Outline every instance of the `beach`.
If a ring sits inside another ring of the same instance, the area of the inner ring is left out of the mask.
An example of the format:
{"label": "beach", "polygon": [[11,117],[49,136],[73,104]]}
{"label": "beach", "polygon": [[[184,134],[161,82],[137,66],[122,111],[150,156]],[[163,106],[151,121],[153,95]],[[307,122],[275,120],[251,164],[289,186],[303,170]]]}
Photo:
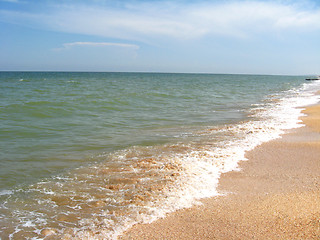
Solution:
{"label": "beach", "polygon": [[319,161],[320,151],[320,105],[307,107],[304,113],[308,115],[301,118],[306,126],[288,131],[281,138],[267,142],[246,153],[247,161],[243,161],[239,164],[240,170],[222,174],[219,182],[218,191],[221,195],[203,200],[201,205],[196,206],[169,214],[164,218],[149,224],[137,224],[119,238],[122,239],[320,239],[320,193],[319,182],[320,165]]}
{"label": "beach", "polygon": [[5,34],[1,41],[0,72],[0,240],[32,239],[59,240],[174,239],[298,239],[319,238],[318,229],[318,159],[320,149],[319,116],[320,95],[319,56],[320,1],[314,0],[299,1],[252,0],[214,1],[201,0],[175,1],[70,1],[66,4],[56,1],[0,0],[0,25]]}
{"label": "beach", "polygon": [[[312,107],[305,111],[309,118],[302,118],[309,127],[301,127],[303,108],[319,103],[320,81],[307,82],[300,76],[203,74],[117,73],[37,72],[1,72],[0,77],[0,91],[2,118],[0,125],[0,141],[3,148],[0,158],[0,239],[117,239],[158,239],[265,238],[263,234],[280,232],[304,221],[313,226],[310,219],[316,219],[315,211],[303,210],[304,202],[300,198],[313,200],[317,182],[318,131],[318,108]],[[285,209],[296,209],[290,206],[295,198],[300,204],[294,214]],[[291,225],[286,223],[291,221],[296,216]]]}

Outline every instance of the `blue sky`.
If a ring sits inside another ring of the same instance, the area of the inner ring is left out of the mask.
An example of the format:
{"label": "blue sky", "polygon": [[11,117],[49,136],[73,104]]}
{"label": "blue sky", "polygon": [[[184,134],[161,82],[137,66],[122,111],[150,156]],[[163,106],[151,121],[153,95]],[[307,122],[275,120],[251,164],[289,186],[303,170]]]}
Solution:
{"label": "blue sky", "polygon": [[218,1],[193,0],[165,1],[146,0],[140,1],[94,0],[90,1],[80,0],[44,0],[40,1],[22,0],[0,0],[0,70],[73,71],[124,71],[181,72],[230,73],[272,74],[320,74],[320,1],[313,0],[253,1],[228,0]]}

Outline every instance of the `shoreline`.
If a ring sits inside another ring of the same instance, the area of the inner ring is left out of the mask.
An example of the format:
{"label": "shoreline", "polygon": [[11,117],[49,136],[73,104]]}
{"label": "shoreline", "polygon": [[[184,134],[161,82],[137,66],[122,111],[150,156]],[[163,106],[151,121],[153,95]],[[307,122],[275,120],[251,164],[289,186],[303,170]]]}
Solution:
{"label": "shoreline", "polygon": [[222,174],[219,181],[218,192],[224,195],[201,200],[202,205],[178,211],[167,215],[166,218],[160,219],[150,224],[137,224],[118,238],[121,239],[319,239],[320,235],[320,162],[318,158],[320,154],[320,104],[307,107],[303,112],[308,115],[301,118],[306,126],[288,131],[281,138],[267,142],[246,153],[247,160],[239,163],[239,171],[234,171]]}

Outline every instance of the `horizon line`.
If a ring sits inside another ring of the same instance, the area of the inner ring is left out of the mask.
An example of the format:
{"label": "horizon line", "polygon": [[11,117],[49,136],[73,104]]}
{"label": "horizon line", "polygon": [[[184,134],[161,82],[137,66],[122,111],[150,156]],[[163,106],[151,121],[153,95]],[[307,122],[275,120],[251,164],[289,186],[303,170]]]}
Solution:
{"label": "horizon line", "polygon": [[24,72],[45,73],[138,73],[165,74],[193,74],[214,75],[254,75],[275,76],[319,76],[319,74],[285,74],[255,73],[223,73],[203,72],[180,72],[150,71],[86,71],[76,70],[78,71],[70,70],[0,70],[0,72]]}

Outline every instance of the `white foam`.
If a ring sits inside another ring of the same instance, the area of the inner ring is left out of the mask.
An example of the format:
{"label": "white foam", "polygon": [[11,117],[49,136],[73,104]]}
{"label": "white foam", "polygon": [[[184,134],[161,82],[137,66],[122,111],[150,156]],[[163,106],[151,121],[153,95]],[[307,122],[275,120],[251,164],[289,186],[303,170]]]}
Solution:
{"label": "white foam", "polygon": [[0,192],[0,196],[13,194],[13,191],[11,190],[1,190]]}

